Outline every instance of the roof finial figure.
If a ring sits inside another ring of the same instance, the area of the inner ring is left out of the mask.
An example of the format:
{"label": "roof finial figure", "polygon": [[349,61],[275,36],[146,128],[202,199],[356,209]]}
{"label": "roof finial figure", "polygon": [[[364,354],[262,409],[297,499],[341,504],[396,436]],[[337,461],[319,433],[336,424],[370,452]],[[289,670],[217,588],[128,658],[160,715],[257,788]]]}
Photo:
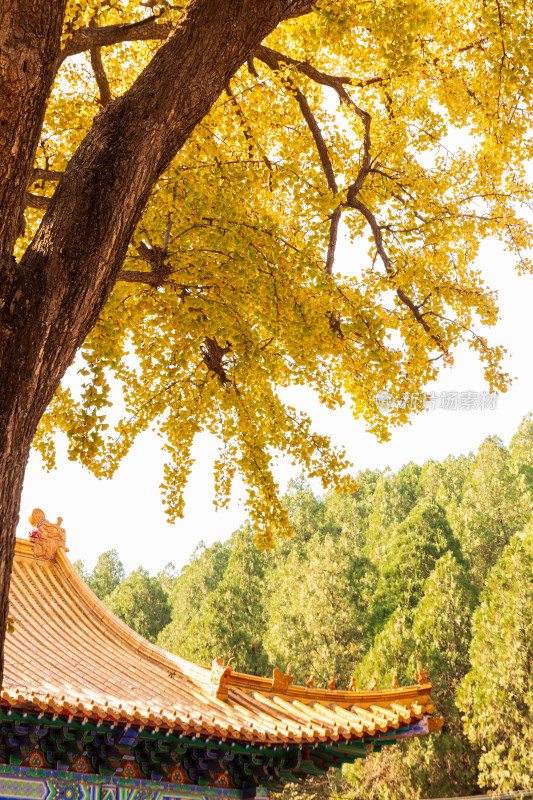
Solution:
{"label": "roof finial figure", "polygon": [[328,689],[331,690],[335,690],[335,678],[333,677],[331,677],[329,682],[328,685]]}
{"label": "roof finial figure", "polygon": [[347,687],[348,691],[353,692],[357,691],[356,686],[356,681],[354,676],[352,676]]}
{"label": "roof finial figure", "polygon": [[379,691],[379,688],[377,676],[374,675],[370,689],[370,691]]}
{"label": "roof finial figure", "polygon": [[218,697],[227,697],[229,680],[232,673],[231,662],[235,660],[235,657],[230,658],[226,664],[225,655],[223,659],[219,657],[214,659],[211,666],[211,676],[210,680],[214,694]]}
{"label": "roof finial figure", "polygon": [[310,676],[306,681],[306,689],[310,689],[314,688],[315,674],[314,673],[310,675]]}
{"label": "roof finial figure", "polygon": [[289,663],[287,667],[287,672],[283,673],[276,667],[274,667],[271,691],[287,692],[291,683],[293,682],[294,678],[290,671],[293,663]]}
{"label": "roof finial figure", "polygon": [[419,685],[426,685],[429,681],[429,674],[427,669],[421,670],[419,666],[415,675],[415,679]]}
{"label": "roof finial figure", "polygon": [[394,673],[392,677],[391,683],[391,687],[392,689],[396,689],[400,688],[397,673]]}
{"label": "roof finial figure", "polygon": [[29,518],[30,523],[34,526],[34,530],[29,534],[34,543],[34,548],[35,556],[51,560],[55,560],[59,548],[62,548],[65,552],[69,552],[66,546],[66,533],[65,529],[61,527],[62,518],[58,517],[56,525],[50,522],[45,518],[44,510],[38,508],[34,508]]}

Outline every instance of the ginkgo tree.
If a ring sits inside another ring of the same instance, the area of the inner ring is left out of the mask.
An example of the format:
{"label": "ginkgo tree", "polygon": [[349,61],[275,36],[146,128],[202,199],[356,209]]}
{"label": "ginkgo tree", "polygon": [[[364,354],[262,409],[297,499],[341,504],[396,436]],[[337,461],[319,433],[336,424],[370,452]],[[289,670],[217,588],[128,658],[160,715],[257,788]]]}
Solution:
{"label": "ginkgo tree", "polygon": [[[275,452],[283,451],[330,487],[352,488],[345,452],[314,430],[308,415],[282,401],[283,388],[307,384],[330,409],[347,402],[381,439],[414,410],[404,397],[423,399],[424,388],[465,340],[479,353],[490,388],[504,390],[503,353],[480,332],[497,318],[496,300],[474,265],[480,241],[494,235],[503,239],[526,271],[531,232],[525,213],[530,195],[526,172],[531,92],[530,7],[519,0],[470,0],[456,5],[437,0],[195,0],[176,4],[164,0],[3,0],[0,28],[0,382],[0,571],[2,631],[23,475],[32,440],[48,465],[54,461],[54,431],[67,434],[69,453],[99,476],[110,476],[141,430],[158,431],[168,455],[163,487],[171,517],[181,515],[194,435],[208,429],[221,441],[215,476],[217,502],[224,504],[237,471],[245,478],[258,547],[268,547],[290,528],[270,467]],[[124,416],[110,427],[106,420],[114,384],[122,386]],[[60,381],[80,349],[82,384],[79,393]],[[336,250],[341,237],[355,244],[354,263],[341,265]],[[385,412],[375,397],[386,390],[393,404]]]}

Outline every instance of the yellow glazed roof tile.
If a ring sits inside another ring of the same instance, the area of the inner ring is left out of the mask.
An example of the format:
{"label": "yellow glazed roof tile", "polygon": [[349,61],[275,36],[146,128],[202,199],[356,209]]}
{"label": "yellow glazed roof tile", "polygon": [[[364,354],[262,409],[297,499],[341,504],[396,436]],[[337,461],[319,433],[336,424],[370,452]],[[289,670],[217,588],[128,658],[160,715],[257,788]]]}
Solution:
{"label": "yellow glazed roof tile", "polygon": [[7,636],[2,704],[41,713],[63,714],[82,718],[117,721],[218,738],[255,742],[304,743],[357,739],[366,735],[389,734],[434,712],[426,673],[416,686],[380,691],[357,692],[308,688],[292,685],[292,677],[277,671],[273,679],[237,673],[219,659],[210,668],[188,662],[149,643],[114,616],[88,588],[60,548],[48,548],[31,541],[17,540],[10,594],[10,615],[14,620],[14,631]]}

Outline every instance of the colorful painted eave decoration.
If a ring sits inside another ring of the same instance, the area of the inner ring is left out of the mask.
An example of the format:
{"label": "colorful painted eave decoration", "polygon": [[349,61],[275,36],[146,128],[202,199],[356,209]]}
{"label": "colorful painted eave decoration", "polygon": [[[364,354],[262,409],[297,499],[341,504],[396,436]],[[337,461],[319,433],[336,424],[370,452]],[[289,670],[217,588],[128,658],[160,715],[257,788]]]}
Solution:
{"label": "colorful painted eave decoration", "polygon": [[[20,767],[7,767],[0,764],[0,798],[8,800],[14,799],[21,800],[236,800],[235,790],[219,787],[179,786],[160,784],[150,781],[134,780],[116,776],[112,777],[93,775],[77,775],[72,773]],[[267,800],[268,796],[266,790],[257,790],[252,794],[258,800]],[[252,793],[240,792],[239,798],[245,798]]]}
{"label": "colorful painted eave decoration", "polygon": [[280,788],[287,780],[300,780],[331,767],[363,757],[406,736],[423,735],[439,728],[443,721],[432,717],[434,710],[427,674],[420,673],[416,686],[362,692],[294,686],[291,674],[276,670],[272,679],[240,674],[218,658],[210,667],[192,664],[149,643],[116,618],[89,590],[59,547],[51,558],[35,554],[35,541],[17,540],[10,596],[11,633],[7,636],[4,682],[0,698],[0,763],[27,769],[44,769],[145,780],[240,789],[241,793],[258,786]]}

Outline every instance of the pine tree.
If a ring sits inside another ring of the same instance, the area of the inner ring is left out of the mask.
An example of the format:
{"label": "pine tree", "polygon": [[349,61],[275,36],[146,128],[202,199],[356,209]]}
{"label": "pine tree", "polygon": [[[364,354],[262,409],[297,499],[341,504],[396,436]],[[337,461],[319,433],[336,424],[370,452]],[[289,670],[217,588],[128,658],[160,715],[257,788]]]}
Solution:
{"label": "pine tree", "polygon": [[529,413],[523,419],[511,442],[509,450],[510,451],[512,467],[514,472],[520,479],[523,490],[526,494],[528,499],[529,511],[533,506],[533,414]]}
{"label": "pine tree", "polygon": [[86,576],[86,582],[92,590],[101,600],[105,602],[107,597],[119,586],[125,577],[125,571],[122,563],[120,560],[117,550],[112,549],[105,552],[100,555],[92,572]]}
{"label": "pine tree", "polygon": [[231,550],[230,545],[217,543],[208,548],[201,542],[194,551],[190,562],[180,573],[169,595],[169,601],[171,608],[171,619],[169,623],[159,635],[158,642],[161,646],[186,658],[201,660],[206,658],[198,626],[203,607],[224,576]]}
{"label": "pine tree", "polygon": [[315,675],[316,685],[326,685],[333,676],[338,687],[346,686],[355,663],[361,656],[367,644],[366,610],[375,586],[375,570],[367,559],[358,555],[345,537],[323,536],[317,533],[309,541],[304,552],[297,550],[292,552],[284,564],[280,564],[271,578],[271,588],[268,604],[268,628],[265,644],[272,663],[283,668],[291,661],[297,680],[303,683],[311,674]]}
{"label": "pine tree", "polygon": [[253,533],[250,525],[245,525],[232,536],[229,559],[223,577],[205,600],[195,625],[196,642],[202,645],[195,650],[208,664],[217,657],[235,658],[234,668],[239,671],[268,676],[272,669],[265,648],[266,625],[263,590],[266,564],[270,555],[258,550],[253,541]]}
{"label": "pine tree", "polygon": [[162,629],[169,623],[171,615],[168,598],[157,577],[151,577],[147,571],[140,567],[131,573],[105,598],[105,602],[112,611],[128,625],[150,641],[155,642]]}
{"label": "pine tree", "polygon": [[528,517],[528,510],[513,470],[509,452],[497,437],[488,437],[479,449],[465,484],[463,496],[457,517],[457,529],[463,551],[469,565],[471,577],[478,587],[482,586],[487,574],[498,558],[513,534],[522,528]]}
{"label": "pine tree", "polygon": [[482,748],[480,763],[480,782],[483,787],[503,791],[533,787],[533,632],[533,531],[530,527],[526,533],[515,535],[489,574],[480,605],[475,612],[472,625],[473,637],[470,652],[471,669],[461,685],[458,702],[464,714],[465,730],[472,741]]}
{"label": "pine tree", "polygon": [[448,551],[452,551],[458,559],[462,558],[459,544],[452,531],[443,508],[432,499],[422,498],[413,508],[401,524],[396,527],[391,527],[383,547],[386,554],[380,560],[381,575],[368,612],[373,630],[379,631],[393,611],[398,608],[408,611],[416,606],[422,595],[425,580],[430,574],[439,558]]}
{"label": "pine tree", "polygon": [[479,749],[468,742],[463,732],[459,711],[454,704],[457,688],[468,668],[468,657],[471,634],[471,615],[477,601],[477,591],[470,580],[465,566],[457,561],[452,552],[448,551],[436,562],[435,567],[425,582],[420,602],[410,610],[396,609],[355,671],[356,682],[361,689],[369,688],[373,676],[377,676],[379,687],[383,689],[390,687],[392,675],[396,673],[401,685],[411,685],[418,665],[428,670],[434,686],[433,695],[445,722],[442,731],[429,737],[405,742],[387,752],[370,756],[364,763],[345,769],[345,774],[360,796],[367,798],[387,797],[393,800],[410,797],[436,797],[475,794],[478,790],[477,773]]}

